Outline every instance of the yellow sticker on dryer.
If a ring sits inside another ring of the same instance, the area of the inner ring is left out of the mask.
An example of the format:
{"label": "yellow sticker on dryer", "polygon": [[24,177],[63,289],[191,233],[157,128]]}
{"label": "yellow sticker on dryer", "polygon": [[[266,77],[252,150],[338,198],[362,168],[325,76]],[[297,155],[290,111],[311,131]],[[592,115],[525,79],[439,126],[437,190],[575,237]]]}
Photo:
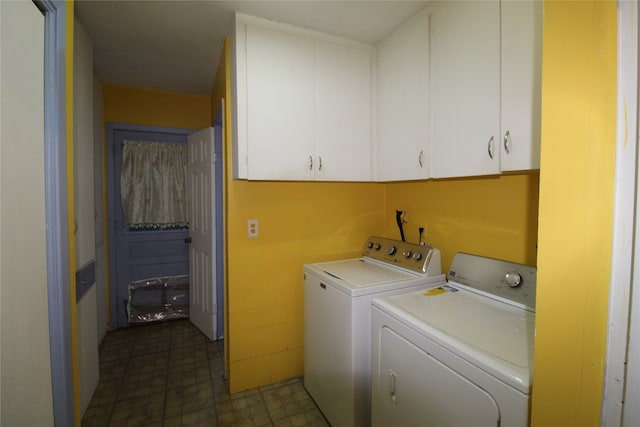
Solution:
{"label": "yellow sticker on dryer", "polygon": [[433,296],[435,296],[443,294],[446,292],[442,287],[437,287],[439,288],[434,288],[427,291],[428,292],[423,293],[423,295],[428,297]]}

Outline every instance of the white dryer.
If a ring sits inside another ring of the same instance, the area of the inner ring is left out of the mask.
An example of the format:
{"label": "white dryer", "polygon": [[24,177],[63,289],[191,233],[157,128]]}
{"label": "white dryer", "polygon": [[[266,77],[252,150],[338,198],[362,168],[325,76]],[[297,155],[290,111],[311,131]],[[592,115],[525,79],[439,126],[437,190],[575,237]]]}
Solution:
{"label": "white dryer", "polygon": [[440,252],[435,248],[379,237],[370,237],[365,244],[361,258],[305,265],[304,304],[304,386],[333,427],[349,427],[370,426],[371,323],[371,303],[374,298],[438,286],[446,283],[445,277],[441,272]]}
{"label": "white dryer", "polygon": [[433,289],[377,299],[372,303],[372,426],[377,427],[387,426],[480,427],[523,427],[529,425],[529,405],[533,364],[536,268],[498,260],[458,253],[455,257],[448,275],[448,284]]}

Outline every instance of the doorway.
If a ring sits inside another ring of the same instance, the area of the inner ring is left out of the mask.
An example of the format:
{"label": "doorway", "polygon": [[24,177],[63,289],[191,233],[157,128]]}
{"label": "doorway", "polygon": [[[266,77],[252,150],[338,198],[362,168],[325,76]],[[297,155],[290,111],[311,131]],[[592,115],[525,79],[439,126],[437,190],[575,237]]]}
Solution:
{"label": "doorway", "polygon": [[126,303],[129,297],[129,284],[134,281],[158,277],[189,275],[189,267],[188,229],[173,229],[134,231],[127,228],[124,216],[120,188],[124,141],[152,141],[161,143],[186,145],[187,137],[193,130],[117,124],[107,124],[107,141],[108,145],[107,166],[109,225],[110,319],[111,330],[129,326]]}
{"label": "doorway", "polygon": [[[129,297],[129,283],[158,277],[190,275],[190,229],[173,229],[132,231],[126,224],[120,190],[124,141],[151,141],[169,144],[187,145],[188,139],[195,131],[188,129],[167,128],[126,124],[108,123],[107,128],[107,184],[109,222],[110,326],[111,330],[130,326],[127,311],[127,304]],[[223,233],[224,227],[223,208],[223,127],[222,109],[220,109],[213,130],[212,186],[213,216],[213,244],[215,248],[215,257],[212,261],[214,275],[209,286],[214,287],[212,294],[215,320],[215,329],[211,339],[222,339],[224,328],[224,288]]]}

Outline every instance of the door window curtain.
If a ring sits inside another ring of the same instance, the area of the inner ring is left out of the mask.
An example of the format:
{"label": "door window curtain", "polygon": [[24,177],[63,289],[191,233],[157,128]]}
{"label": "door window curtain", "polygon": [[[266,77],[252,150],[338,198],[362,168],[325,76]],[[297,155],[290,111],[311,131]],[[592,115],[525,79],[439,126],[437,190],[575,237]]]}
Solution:
{"label": "door window curtain", "polygon": [[127,230],[133,231],[170,230],[188,229],[187,176],[187,145],[163,143],[147,141],[136,141],[124,140],[121,176],[121,198]]}

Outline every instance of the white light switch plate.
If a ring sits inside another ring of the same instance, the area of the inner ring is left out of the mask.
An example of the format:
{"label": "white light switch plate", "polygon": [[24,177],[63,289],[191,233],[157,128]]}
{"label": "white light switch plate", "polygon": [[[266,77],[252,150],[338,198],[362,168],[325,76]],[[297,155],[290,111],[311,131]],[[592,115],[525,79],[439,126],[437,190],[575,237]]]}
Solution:
{"label": "white light switch plate", "polygon": [[254,238],[258,237],[258,220],[256,219],[249,219],[248,222],[248,237],[250,238]]}

